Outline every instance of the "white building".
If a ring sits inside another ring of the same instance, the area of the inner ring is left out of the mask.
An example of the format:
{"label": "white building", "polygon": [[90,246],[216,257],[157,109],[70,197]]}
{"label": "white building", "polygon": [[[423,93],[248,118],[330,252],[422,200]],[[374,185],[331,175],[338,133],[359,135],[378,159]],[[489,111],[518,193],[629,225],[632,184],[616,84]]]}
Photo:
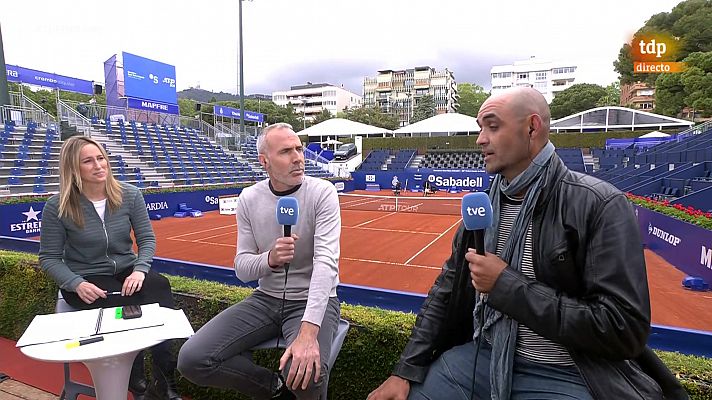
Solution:
{"label": "white building", "polygon": [[544,61],[533,57],[528,60],[518,61],[508,65],[499,65],[491,67],[491,94],[494,95],[508,88],[518,86],[528,86],[536,89],[543,94],[549,104],[557,93],[568,88],[573,85],[575,80],[577,67],[571,63]]}
{"label": "white building", "polygon": [[362,104],[362,97],[342,88],[326,83],[313,84],[309,82],[305,85],[292,86],[289,91],[281,91],[273,92],[272,99],[275,104],[285,107],[291,103],[295,108],[296,113],[304,116],[306,120],[312,121],[319,114],[324,110],[328,110],[333,116],[346,108],[359,108]]}
{"label": "white building", "polygon": [[442,72],[426,66],[403,70],[381,70],[376,77],[364,77],[364,105],[368,107],[377,107],[383,112],[395,115],[398,119],[401,127],[408,125],[418,100],[424,96],[432,96],[437,114],[456,112],[458,94],[453,72],[445,68]]}

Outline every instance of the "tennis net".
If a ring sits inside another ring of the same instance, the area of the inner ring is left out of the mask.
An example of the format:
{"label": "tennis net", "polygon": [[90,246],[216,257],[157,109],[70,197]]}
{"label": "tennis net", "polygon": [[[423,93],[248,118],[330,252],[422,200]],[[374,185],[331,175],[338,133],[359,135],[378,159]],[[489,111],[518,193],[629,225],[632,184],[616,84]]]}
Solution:
{"label": "tennis net", "polygon": [[442,215],[461,215],[461,199],[456,197],[421,197],[387,196],[357,194],[339,193],[340,206],[342,211],[365,211],[410,213]]}

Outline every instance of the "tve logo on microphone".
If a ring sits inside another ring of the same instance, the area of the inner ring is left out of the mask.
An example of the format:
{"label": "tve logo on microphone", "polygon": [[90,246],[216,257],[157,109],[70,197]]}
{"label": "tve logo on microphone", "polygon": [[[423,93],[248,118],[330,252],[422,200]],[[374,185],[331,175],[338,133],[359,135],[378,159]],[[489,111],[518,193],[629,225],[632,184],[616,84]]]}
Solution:
{"label": "tve logo on microphone", "polygon": [[478,192],[465,195],[462,200],[462,213],[463,221],[467,230],[484,230],[492,225],[492,208],[489,197],[483,192]]}
{"label": "tve logo on microphone", "polygon": [[297,223],[299,213],[298,202],[296,198],[292,197],[281,197],[278,202],[276,209],[276,213],[277,221],[279,225],[296,225]]}

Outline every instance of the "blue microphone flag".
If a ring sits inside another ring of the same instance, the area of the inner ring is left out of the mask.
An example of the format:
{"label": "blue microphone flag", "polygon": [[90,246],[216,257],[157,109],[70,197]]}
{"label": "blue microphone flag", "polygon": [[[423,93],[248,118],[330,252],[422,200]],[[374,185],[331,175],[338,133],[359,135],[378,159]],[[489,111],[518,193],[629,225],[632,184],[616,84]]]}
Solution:
{"label": "blue microphone flag", "polygon": [[483,192],[477,192],[465,195],[462,200],[462,216],[466,229],[472,231],[485,229],[492,226],[492,206],[489,198],[487,194]]}
{"label": "blue microphone flag", "polygon": [[299,212],[298,202],[296,198],[292,197],[281,197],[277,204],[276,213],[277,221],[279,225],[290,225],[288,226],[296,225],[297,223]]}

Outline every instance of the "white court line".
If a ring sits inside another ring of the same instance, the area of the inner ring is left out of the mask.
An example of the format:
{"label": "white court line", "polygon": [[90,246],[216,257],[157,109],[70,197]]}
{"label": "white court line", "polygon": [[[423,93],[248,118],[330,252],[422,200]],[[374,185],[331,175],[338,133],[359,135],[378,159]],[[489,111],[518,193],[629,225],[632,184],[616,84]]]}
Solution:
{"label": "white court line", "polygon": [[438,240],[454,227],[458,225],[462,220],[462,218],[461,218],[452,225],[444,232],[437,237],[427,245],[424,247],[404,263],[407,264],[424,251]]}
{"label": "white court line", "polygon": [[416,231],[399,230],[395,229],[373,228],[368,227],[348,226],[342,226],[342,228],[351,229],[370,230],[377,231],[390,232],[401,233],[414,234],[435,235],[439,235],[439,233],[430,232]]}
{"label": "white court line", "polygon": [[185,239],[169,238],[167,239],[173,240],[191,243],[197,243],[210,245],[214,245],[228,247],[236,248],[236,244],[225,244],[214,242],[205,242],[201,240],[191,240]]}
{"label": "white court line", "polygon": [[355,226],[355,228],[358,228],[370,223],[387,217],[396,214],[396,212],[392,212],[392,213],[387,214],[374,219],[368,220],[362,223]]}
{"label": "white court line", "polygon": [[232,224],[230,225],[217,227],[203,230],[195,231],[166,238],[169,239],[173,239],[194,234],[199,233],[207,232],[215,230],[229,228],[237,226],[237,224]]}
{"label": "white court line", "polygon": [[426,269],[439,270],[443,269],[441,267],[437,267],[421,265],[410,264],[408,265],[400,263],[395,262],[383,261],[363,259],[352,258],[346,257],[340,257],[340,260],[356,261],[357,262],[372,263],[379,264],[396,266],[421,268]]}
{"label": "white court line", "polygon": [[210,239],[227,235],[235,235],[235,232],[225,232],[227,233],[222,233],[220,234],[203,237],[197,240],[204,241]]}

